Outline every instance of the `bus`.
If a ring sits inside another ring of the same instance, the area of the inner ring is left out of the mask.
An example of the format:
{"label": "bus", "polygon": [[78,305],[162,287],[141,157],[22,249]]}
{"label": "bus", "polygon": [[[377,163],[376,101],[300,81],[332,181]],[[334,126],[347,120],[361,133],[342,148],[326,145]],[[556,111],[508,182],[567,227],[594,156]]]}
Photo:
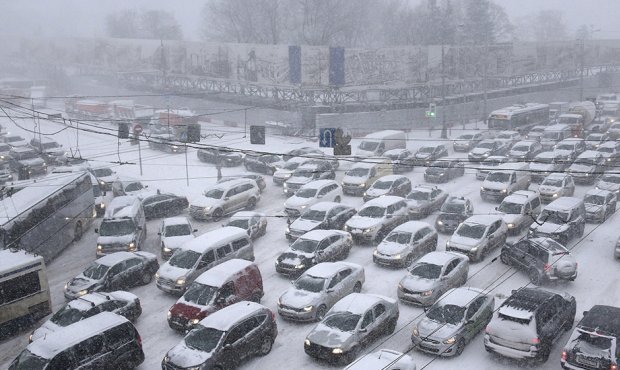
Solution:
{"label": "bus", "polygon": [[29,326],[52,312],[50,293],[46,272],[44,260],[41,256],[33,255],[21,250],[11,249],[0,250],[0,338],[4,338],[17,332],[25,326]]}
{"label": "bus", "polygon": [[538,125],[547,125],[549,122],[549,104],[527,103],[512,106],[496,110],[490,113],[488,120],[488,128],[499,131],[511,130],[509,131],[517,131],[524,135],[531,127]]}
{"label": "bus", "polygon": [[3,188],[0,204],[0,249],[19,249],[42,256],[46,263],[50,261],[69,245],[82,237],[84,231],[89,228],[96,216],[94,197],[90,175],[86,172],[73,173],[52,174],[36,180],[19,182]]}

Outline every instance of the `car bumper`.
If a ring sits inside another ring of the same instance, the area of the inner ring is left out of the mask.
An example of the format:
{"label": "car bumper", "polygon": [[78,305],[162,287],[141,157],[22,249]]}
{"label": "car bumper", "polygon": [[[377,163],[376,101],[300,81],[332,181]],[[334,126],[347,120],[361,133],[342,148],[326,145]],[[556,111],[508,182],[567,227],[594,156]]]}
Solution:
{"label": "car bumper", "polygon": [[312,266],[306,266],[305,264],[303,268],[297,268],[293,266],[280,263],[275,265],[276,271],[281,274],[288,276],[297,276],[301,275],[301,274]]}
{"label": "car bumper", "polygon": [[365,187],[349,186],[343,186],[342,189],[344,194],[356,196],[362,196],[365,190],[366,190]]}
{"label": "car bumper", "polygon": [[431,294],[426,296],[422,296],[421,292],[415,292],[409,291],[399,287],[397,290],[397,295],[400,301],[414,305],[423,306],[429,306],[433,304],[436,300],[435,294]]}
{"label": "car bumper", "polygon": [[592,184],[596,180],[596,176],[593,175],[587,176],[572,174],[573,179],[576,184]]}
{"label": "car bumper", "polygon": [[530,346],[529,350],[521,350],[508,347],[495,343],[489,339],[488,335],[485,335],[484,342],[485,349],[490,352],[496,353],[503,356],[515,359],[530,359],[538,357],[538,349],[534,346]]}
{"label": "car bumper", "polygon": [[193,325],[191,324],[191,320],[184,318],[178,317],[174,317],[174,316],[167,320],[170,328],[176,331],[182,332],[186,332],[192,329]]}
{"label": "car bumper", "polygon": [[165,292],[177,295],[180,295],[184,293],[186,288],[185,286],[180,286],[173,283],[167,282],[161,279],[156,279],[156,287]]}
{"label": "car bumper", "polygon": [[355,243],[368,243],[372,242],[375,238],[376,237],[376,233],[367,233],[361,230],[345,230],[350,232],[352,238]]}
{"label": "car bumper", "polygon": [[477,257],[478,249],[474,250],[470,249],[462,249],[454,247],[448,246],[446,246],[445,250],[459,253],[465,255],[471,260]]}
{"label": "car bumper", "polygon": [[604,222],[606,213],[604,212],[600,213],[586,213],[586,221],[591,222]]}
{"label": "car bumper", "polygon": [[314,358],[325,360],[329,362],[339,362],[343,361],[346,357],[348,353],[344,352],[339,354],[333,354],[333,348],[325,347],[312,343],[308,345],[304,343],[304,350],[306,354]]}
{"label": "car bumper", "polygon": [[290,307],[284,306],[278,306],[278,314],[283,318],[291,321],[302,322],[309,322],[315,320],[315,313],[314,309],[310,311],[306,311],[303,309],[298,309]]}
{"label": "car bumper", "polygon": [[456,355],[456,344],[446,344],[441,341],[436,340],[428,338],[423,338],[412,336],[411,338],[414,345],[418,350],[428,353],[440,356],[446,357],[450,357]]}
{"label": "car bumper", "polygon": [[615,249],[614,254],[615,258],[620,258],[620,246],[616,246]]}
{"label": "car bumper", "polygon": [[404,258],[397,258],[393,256],[381,255],[380,253],[379,255],[373,254],[373,262],[380,265],[394,267],[405,267],[407,266],[406,259]]}

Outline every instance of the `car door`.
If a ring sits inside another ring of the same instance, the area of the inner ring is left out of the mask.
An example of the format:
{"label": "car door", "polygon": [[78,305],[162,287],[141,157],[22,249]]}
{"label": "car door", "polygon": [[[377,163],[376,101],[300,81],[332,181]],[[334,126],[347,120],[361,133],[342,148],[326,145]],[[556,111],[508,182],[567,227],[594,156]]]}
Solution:
{"label": "car door", "polygon": [[457,280],[457,271],[456,267],[460,261],[455,258],[448,262],[445,267],[443,271],[441,276],[444,281],[444,286],[439,289],[442,294],[449,289],[453,287],[458,287]]}
{"label": "car door", "polygon": [[233,281],[229,281],[220,287],[215,301],[220,309],[231,305],[242,300],[236,293],[235,286]]}
{"label": "car door", "polygon": [[125,274],[123,274],[125,266],[125,261],[121,261],[110,268],[106,275],[107,281],[106,287],[105,291],[121,290],[124,288],[125,280]]}
{"label": "car door", "polygon": [[372,338],[373,330],[376,324],[372,308],[370,308],[364,313],[358,332],[357,331],[358,337],[358,342],[363,346],[365,346],[372,342]]}
{"label": "car door", "polygon": [[521,240],[513,245],[504,252],[508,257],[511,263],[523,269],[528,267],[530,262],[529,258],[527,256],[529,252],[529,241],[525,240]]}
{"label": "car door", "polygon": [[339,272],[333,275],[327,286],[325,294],[325,302],[328,307],[332,306],[339,300],[343,297],[349,293],[345,290],[345,286],[342,284],[342,278]]}
{"label": "car door", "polygon": [[469,306],[466,312],[464,325],[462,333],[466,340],[467,341],[471,340],[482,328],[483,325],[486,325],[483,309],[484,304],[486,301],[486,297],[482,296],[483,297],[477,297]]}
{"label": "car door", "polygon": [[330,243],[329,238],[325,238],[319,242],[316,252],[315,258],[317,263],[329,261],[333,259],[333,248],[328,248],[330,247]]}
{"label": "car door", "polygon": [[224,364],[225,368],[235,368],[248,356],[253,352],[253,348],[251,348],[246,336],[254,325],[254,324],[249,321],[253,319],[253,317],[241,322],[232,328],[228,333],[223,343],[221,361]]}
{"label": "car door", "polygon": [[135,286],[140,284],[142,280],[141,279],[143,273],[145,269],[143,262],[141,258],[132,258],[125,261],[125,270],[123,273],[125,281],[125,286]]}
{"label": "car door", "polygon": [[190,273],[191,278],[193,279],[207,270],[215,266],[216,262],[216,256],[214,250],[209,250],[204,253],[197,266],[196,270]]}

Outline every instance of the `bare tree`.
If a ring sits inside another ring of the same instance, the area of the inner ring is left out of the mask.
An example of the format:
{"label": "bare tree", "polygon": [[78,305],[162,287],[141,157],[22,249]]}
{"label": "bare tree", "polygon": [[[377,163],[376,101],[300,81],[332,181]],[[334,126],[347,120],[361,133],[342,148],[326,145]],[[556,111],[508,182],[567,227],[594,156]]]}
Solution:
{"label": "bare tree", "polygon": [[566,40],[568,37],[567,27],[564,18],[564,14],[562,10],[554,9],[549,9],[527,15],[515,21],[515,36],[517,39],[531,41],[551,41]]}
{"label": "bare tree", "polygon": [[144,10],[138,11],[134,9],[128,9],[115,12],[108,15],[106,19],[107,32],[111,37],[120,38],[136,38],[159,39],[182,39],[181,27],[172,13],[161,10]]}
{"label": "bare tree", "polygon": [[115,38],[134,38],[138,37],[140,27],[139,22],[139,18],[137,10],[133,9],[124,10],[108,14],[106,18],[106,25],[108,36]]}

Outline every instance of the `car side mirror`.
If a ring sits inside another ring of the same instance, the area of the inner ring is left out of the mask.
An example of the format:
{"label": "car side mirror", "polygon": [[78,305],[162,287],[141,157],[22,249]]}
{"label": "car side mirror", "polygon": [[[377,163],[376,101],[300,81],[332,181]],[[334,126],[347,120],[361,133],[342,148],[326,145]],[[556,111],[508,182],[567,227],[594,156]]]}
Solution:
{"label": "car side mirror", "polygon": [[193,229],[193,232],[198,232],[198,230],[197,229]]}
{"label": "car side mirror", "polygon": [[160,236],[163,234],[160,232],[159,232],[156,234]]}
{"label": "car side mirror", "polygon": [[218,304],[222,304],[226,302],[225,298],[221,297],[217,297],[215,300],[215,303]]}
{"label": "car side mirror", "polygon": [[365,328],[360,328],[359,331],[361,333],[366,333],[367,331],[367,329]]}
{"label": "car side mirror", "polygon": [[149,186],[150,185],[145,185],[144,188],[148,188]]}
{"label": "car side mirror", "polygon": [[224,344],[222,348],[225,350],[230,350],[232,347],[232,345],[230,344]]}
{"label": "car side mirror", "polygon": [[330,288],[326,290],[326,293],[333,293],[335,290],[332,288]]}
{"label": "car side mirror", "polygon": [[228,197],[225,197],[223,200],[227,201],[231,198]]}
{"label": "car side mirror", "polygon": [[138,230],[142,230],[143,229],[142,226],[138,226],[136,227]]}
{"label": "car side mirror", "polygon": [[97,228],[95,228],[94,231],[95,233],[99,233],[99,229]]}
{"label": "car side mirror", "polygon": [[102,195],[105,196],[107,195],[107,192],[105,191],[103,191]]}
{"label": "car side mirror", "polygon": [[583,311],[583,316],[586,316],[587,315],[589,311]]}

